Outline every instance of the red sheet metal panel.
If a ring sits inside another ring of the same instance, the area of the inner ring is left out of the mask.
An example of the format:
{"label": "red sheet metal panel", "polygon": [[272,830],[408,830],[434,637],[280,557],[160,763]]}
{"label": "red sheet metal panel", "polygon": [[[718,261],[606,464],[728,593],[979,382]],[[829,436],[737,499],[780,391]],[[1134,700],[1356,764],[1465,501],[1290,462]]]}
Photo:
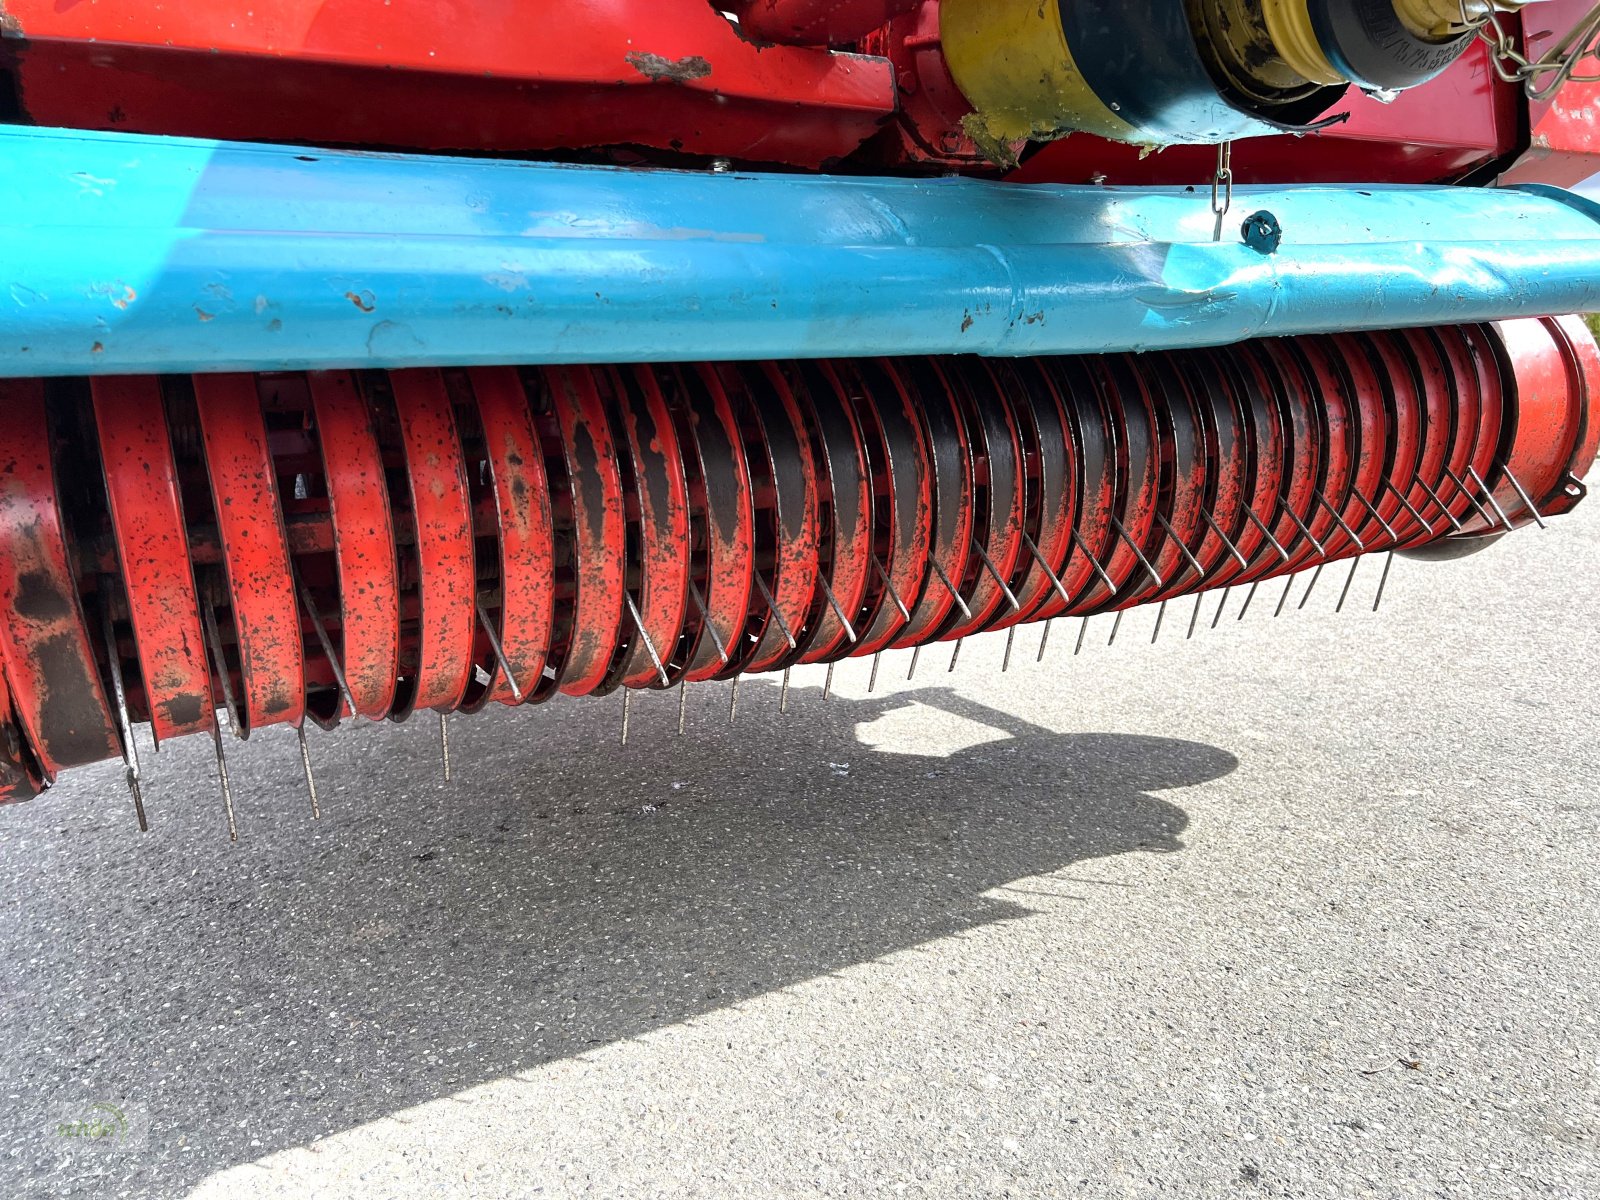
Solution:
{"label": "red sheet metal panel", "polygon": [[896,109],[895,77],[888,61],[813,49],[761,45],[745,38],[705,0],[566,0],[558,4],[514,0],[261,0],[240,4],[142,2],[62,4],[54,0],[7,0],[5,11],[25,113],[34,123],[209,137],[442,149],[522,151],[641,145],[665,151],[817,166],[850,153]]}

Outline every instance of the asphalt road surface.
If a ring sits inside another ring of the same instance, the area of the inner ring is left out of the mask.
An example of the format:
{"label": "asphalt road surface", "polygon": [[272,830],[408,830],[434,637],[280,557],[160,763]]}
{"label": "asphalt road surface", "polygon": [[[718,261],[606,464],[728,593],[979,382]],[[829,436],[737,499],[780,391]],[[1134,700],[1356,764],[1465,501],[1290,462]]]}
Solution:
{"label": "asphalt road surface", "polygon": [[80,771],[42,801],[0,814],[0,1077],[4,1084],[0,1196],[1176,1196],[1600,1196],[1600,762],[1600,499],[1576,515],[1455,564],[1397,564],[1381,614],[1370,612],[1379,567],[1366,564],[1344,615],[1333,616],[1337,580],[1274,620],[1275,590],[1187,642],[1182,605],[1152,647],[1153,612],[1095,624],[1074,658],[1075,627],[1058,624],[1043,666],[1030,630],[1001,674],[1002,637],[969,643],[954,674],[944,653],[886,658],[875,695],[864,662],[845,666],[827,703],[818,673],[798,677],[787,717],[774,686],[746,684],[732,725],[725,686],[690,691],[688,738],[678,738],[675,697],[641,697],[623,750],[619,698],[453,721],[454,783],[442,782],[432,721],[312,735],[323,819],[312,822],[292,733],[229,744],[241,839],[229,845],[206,741],[145,753],[153,833],[138,835],[117,768]]}

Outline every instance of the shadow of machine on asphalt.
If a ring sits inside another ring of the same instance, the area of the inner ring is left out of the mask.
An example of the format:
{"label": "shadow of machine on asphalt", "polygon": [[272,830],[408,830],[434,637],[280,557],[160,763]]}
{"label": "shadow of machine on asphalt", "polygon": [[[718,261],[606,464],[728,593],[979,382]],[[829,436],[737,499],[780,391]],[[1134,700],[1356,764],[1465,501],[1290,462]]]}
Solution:
{"label": "shadow of machine on asphalt", "polygon": [[[107,1170],[176,1194],[212,1172],[486,1082],[953,934],[1028,915],[1026,892],[988,895],[1007,883],[1110,855],[1181,850],[1186,813],[1150,792],[1207,782],[1237,768],[1235,757],[1212,746],[1159,738],[1049,731],[939,688],[857,700],[796,689],[794,716],[764,703],[689,740],[647,724],[619,751],[612,714],[576,706],[541,724],[509,711],[458,724],[455,785],[441,792],[429,737],[392,727],[345,732],[316,745],[325,819],[306,820],[296,758],[255,742],[229,751],[241,795],[241,845],[228,847],[213,809],[205,747],[165,750],[151,790],[156,833],[141,839],[109,805],[111,771],[89,789],[67,786],[18,813],[28,835],[25,895],[3,935],[13,967],[7,1006],[15,1036],[3,1068],[22,1096],[11,1128],[25,1129],[36,1106],[87,1096],[144,1106],[150,1112],[150,1145]],[[876,752],[856,743],[856,730],[913,705],[983,726],[993,739],[940,758]],[[19,1156],[39,1164],[60,1148],[42,1145]]]}

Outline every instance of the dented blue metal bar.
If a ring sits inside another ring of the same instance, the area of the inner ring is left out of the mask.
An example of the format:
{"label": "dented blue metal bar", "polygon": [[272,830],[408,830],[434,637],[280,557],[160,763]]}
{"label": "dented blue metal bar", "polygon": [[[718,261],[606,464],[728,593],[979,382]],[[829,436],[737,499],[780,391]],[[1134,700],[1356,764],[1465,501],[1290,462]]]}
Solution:
{"label": "dented blue metal bar", "polygon": [[[1254,336],[1455,322],[1600,309],[1600,207],[1561,191],[1317,186],[1239,189],[1218,241],[1208,190],[1025,187],[959,179],[917,180],[635,170],[350,152],[12,127],[0,131],[0,223],[4,229],[0,310],[0,375],[29,375],[965,353],[1024,355],[1223,344]],[[1283,233],[1275,251],[1260,222],[1247,245],[1240,224],[1253,213],[1269,212]]]}

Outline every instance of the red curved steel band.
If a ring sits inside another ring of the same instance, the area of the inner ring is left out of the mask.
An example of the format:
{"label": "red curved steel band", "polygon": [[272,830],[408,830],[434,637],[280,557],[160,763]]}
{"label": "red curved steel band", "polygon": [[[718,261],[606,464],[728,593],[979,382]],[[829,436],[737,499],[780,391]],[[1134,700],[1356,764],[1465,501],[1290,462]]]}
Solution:
{"label": "red curved steel band", "polygon": [[[1467,467],[1473,463],[1482,439],[1485,395],[1478,357],[1473,353],[1463,330],[1446,328],[1435,331],[1447,362],[1456,428],[1456,436],[1444,467],[1460,479],[1465,477]],[[1441,473],[1441,479],[1432,483],[1437,501],[1430,497],[1430,516],[1435,515],[1453,530],[1454,526],[1445,512],[1459,521],[1472,508],[1468,499],[1450,486]],[[1439,511],[1441,501],[1446,512]]]}
{"label": "red curved steel band", "polygon": [[1363,335],[1378,357],[1389,410],[1392,455],[1387,473],[1387,486],[1368,498],[1394,531],[1394,539],[1377,525],[1377,549],[1388,549],[1411,544],[1421,529],[1405,511],[1397,492],[1401,494],[1410,486],[1422,449],[1422,434],[1419,383],[1402,353],[1399,339],[1384,332]]}
{"label": "red curved steel band", "polygon": [[[718,642],[725,653],[734,654],[733,640],[743,628],[755,591],[753,576],[755,533],[751,477],[738,418],[718,376],[708,366],[677,368],[687,389],[683,399],[693,406],[691,416],[696,454],[701,462],[707,490],[706,503],[708,574],[703,596],[708,617],[702,615],[691,599],[693,621],[701,627],[692,665],[682,676],[687,682],[704,682],[717,678],[725,669]],[[692,402],[709,401],[705,408]]]}
{"label": "red curved steel band", "polygon": [[[1014,576],[1021,551],[1026,511],[1026,482],[1017,416],[996,373],[988,362],[980,359],[971,364],[977,376],[980,394],[980,428],[970,432],[973,447],[983,446],[986,460],[977,466],[989,489],[989,527],[973,532],[1000,576],[1009,582]],[[996,616],[1010,610],[1003,590],[980,558],[976,581],[967,600],[973,618],[957,621],[942,640],[956,640],[990,628]]]}
{"label": "red curved steel band", "polygon": [[[632,371],[636,389],[628,389],[623,418],[638,496],[641,550],[639,607],[642,621],[663,666],[672,660],[689,607],[690,539],[690,508],[683,459],[671,416],[653,371],[646,366]],[[629,619],[628,634],[633,648],[624,681],[626,687],[641,688],[664,686],[647,648],[640,643]]]}
{"label": "red curved steel band", "polygon": [[1317,503],[1308,526],[1323,545],[1326,559],[1339,559],[1357,552],[1357,547],[1334,518],[1348,501],[1359,454],[1359,418],[1353,409],[1353,397],[1345,376],[1341,376],[1329,356],[1327,348],[1319,339],[1296,339],[1295,348],[1302,358],[1313,394],[1320,401],[1322,426],[1326,439],[1326,464],[1321,491],[1327,506]]}
{"label": "red curved steel band", "polygon": [[178,478],[171,448],[159,379],[153,376],[96,378],[90,383],[110,512],[148,708],[156,741],[212,729],[215,719],[211,677]]}
{"label": "red curved steel band", "polygon": [[[923,644],[948,625],[957,606],[953,589],[959,589],[968,571],[975,520],[973,499],[977,466],[974,443],[956,389],[967,387],[954,360],[929,358],[905,365],[921,383],[918,389],[929,461],[927,483],[932,520],[929,545],[929,576],[912,611],[912,620],[899,631],[891,646],[905,648]],[[944,578],[932,569],[936,564]]]}
{"label": "red curved steel band", "polygon": [[351,372],[312,373],[309,386],[327,489],[341,602],[339,643],[346,682],[359,715],[375,721],[388,717],[395,699],[401,638],[398,564],[393,519],[379,444],[374,433],[370,408]]}
{"label": "red curved steel band", "polygon": [[[849,621],[856,622],[868,595],[872,574],[871,559],[873,539],[873,488],[863,432],[832,362],[798,365],[813,384],[809,395],[820,426],[819,444],[826,455],[827,499],[833,522],[831,589]],[[819,663],[848,652],[851,647],[850,635],[828,604],[821,619],[827,633],[801,658],[803,663]]]}
{"label": "red curved steel band", "polygon": [[607,677],[623,622],[626,596],[626,516],[615,444],[593,374],[587,368],[549,368],[552,397],[561,432],[570,484],[576,587],[571,643],[560,688],[567,695],[586,695],[601,687]]}
{"label": "red curved steel band", "polygon": [[391,372],[390,379],[404,445],[418,565],[419,628],[415,692],[409,708],[448,711],[460,706],[472,677],[476,636],[476,570],[469,493],[461,447],[450,400],[441,371],[422,369]]}
{"label": "red curved steel band", "polygon": [[[499,635],[503,652],[524,700],[534,696],[546,666],[554,625],[554,539],[550,489],[539,438],[521,378],[514,368],[478,368],[468,372],[482,428],[498,516],[501,598]],[[500,673],[490,697],[508,705],[518,704],[509,681]]]}
{"label": "red curved steel band", "polygon": [[1076,528],[1071,551],[1058,575],[1072,603],[1061,602],[1058,596],[1047,600],[1039,615],[1046,618],[1084,612],[1105,595],[1095,566],[1105,554],[1107,542],[1112,536],[1110,523],[1116,492],[1115,451],[1102,402],[1087,369],[1079,359],[1046,359],[1042,365],[1051,372],[1059,392],[1066,398],[1071,430],[1082,472],[1079,484]]}
{"label": "red curved steel band", "polygon": [[1287,497],[1273,511],[1274,534],[1289,553],[1289,561],[1276,560],[1262,578],[1294,573],[1315,557],[1315,551],[1295,520],[1308,524],[1315,518],[1311,500],[1320,479],[1323,436],[1308,383],[1285,347],[1266,341],[1259,348],[1266,374],[1275,386],[1286,435],[1289,468],[1286,479]]}
{"label": "red curved steel band", "polygon": [[[817,587],[818,555],[818,483],[809,434],[800,407],[777,365],[769,363],[758,369],[779,400],[780,413],[762,408],[761,419],[768,432],[768,447],[774,446],[780,437],[793,443],[793,453],[801,474],[799,513],[780,513],[780,529],[787,531],[779,539],[773,580],[767,581],[790,636],[798,639],[812,610]],[[791,656],[791,648],[782,628],[770,621],[761,648],[748,668],[753,672],[773,669]],[[785,419],[791,428],[786,434],[772,428],[775,422]]]}
{"label": "red curved steel band", "polygon": [[1423,525],[1409,512],[1404,515],[1415,532],[1411,544],[1418,545],[1438,539],[1452,529],[1441,515],[1428,513],[1430,502],[1421,482],[1437,490],[1458,436],[1459,411],[1449,363],[1442,350],[1421,331],[1407,330],[1398,335],[1420,368],[1422,429],[1422,442],[1415,471],[1417,482],[1401,487],[1407,501],[1427,523]]}
{"label": "red curved steel band", "polygon": [[[873,463],[874,493],[877,499],[880,483],[888,501],[880,510],[888,515],[889,550],[882,564],[900,601],[909,612],[920,595],[925,578],[932,530],[932,512],[928,481],[932,466],[925,445],[921,419],[901,380],[891,375],[892,387],[879,394],[865,382],[876,363],[864,360],[848,363],[847,396],[858,411],[871,414],[879,430],[876,446],[882,450],[883,463]],[[886,587],[875,614],[864,630],[857,628],[860,639],[851,653],[859,658],[887,648],[907,623]]]}
{"label": "red curved steel band", "polygon": [[48,782],[61,769],[121,756],[121,745],[107,702],[69,562],[57,498],[43,381],[0,379],[0,408],[7,416],[6,436],[0,444],[0,655],[11,692],[11,704]]}
{"label": "red curved steel band", "polygon": [[254,375],[230,374],[193,377],[207,466],[222,545],[240,662],[244,731],[275,724],[300,725],[305,713],[304,663],[302,633],[275,476]]}
{"label": "red curved steel band", "polygon": [[[1564,340],[1571,356],[1581,396],[1580,407],[1584,415],[1583,428],[1568,466],[1568,473],[1572,480],[1582,480],[1593,466],[1600,451],[1600,346],[1587,325],[1579,317],[1569,316],[1551,319],[1558,333]],[[1546,498],[1534,497],[1536,503],[1548,502],[1545,512],[1569,511],[1580,497],[1566,484],[1560,493]]]}
{"label": "red curved steel band", "polygon": [[[1544,497],[1562,489],[1586,415],[1585,383],[1557,326],[1536,318],[1495,323],[1494,329],[1503,346],[1514,373],[1515,427],[1510,449],[1502,465],[1508,466],[1531,497]],[[1533,521],[1501,470],[1483,477],[1490,484],[1501,510],[1518,525]]]}
{"label": "red curved steel band", "polygon": [[1024,392],[1033,408],[1033,419],[1040,440],[1039,486],[1042,494],[1037,535],[1034,539],[1038,560],[1030,554],[1030,574],[1017,594],[1020,610],[1005,622],[1012,625],[1035,620],[1038,609],[1050,598],[1060,599],[1049,574],[1060,578],[1060,570],[1071,551],[1071,532],[1076,519],[1078,452],[1071,435],[1063,398],[1053,379],[1038,369],[1036,362],[1016,363],[1017,370],[1027,372],[1028,385]]}

